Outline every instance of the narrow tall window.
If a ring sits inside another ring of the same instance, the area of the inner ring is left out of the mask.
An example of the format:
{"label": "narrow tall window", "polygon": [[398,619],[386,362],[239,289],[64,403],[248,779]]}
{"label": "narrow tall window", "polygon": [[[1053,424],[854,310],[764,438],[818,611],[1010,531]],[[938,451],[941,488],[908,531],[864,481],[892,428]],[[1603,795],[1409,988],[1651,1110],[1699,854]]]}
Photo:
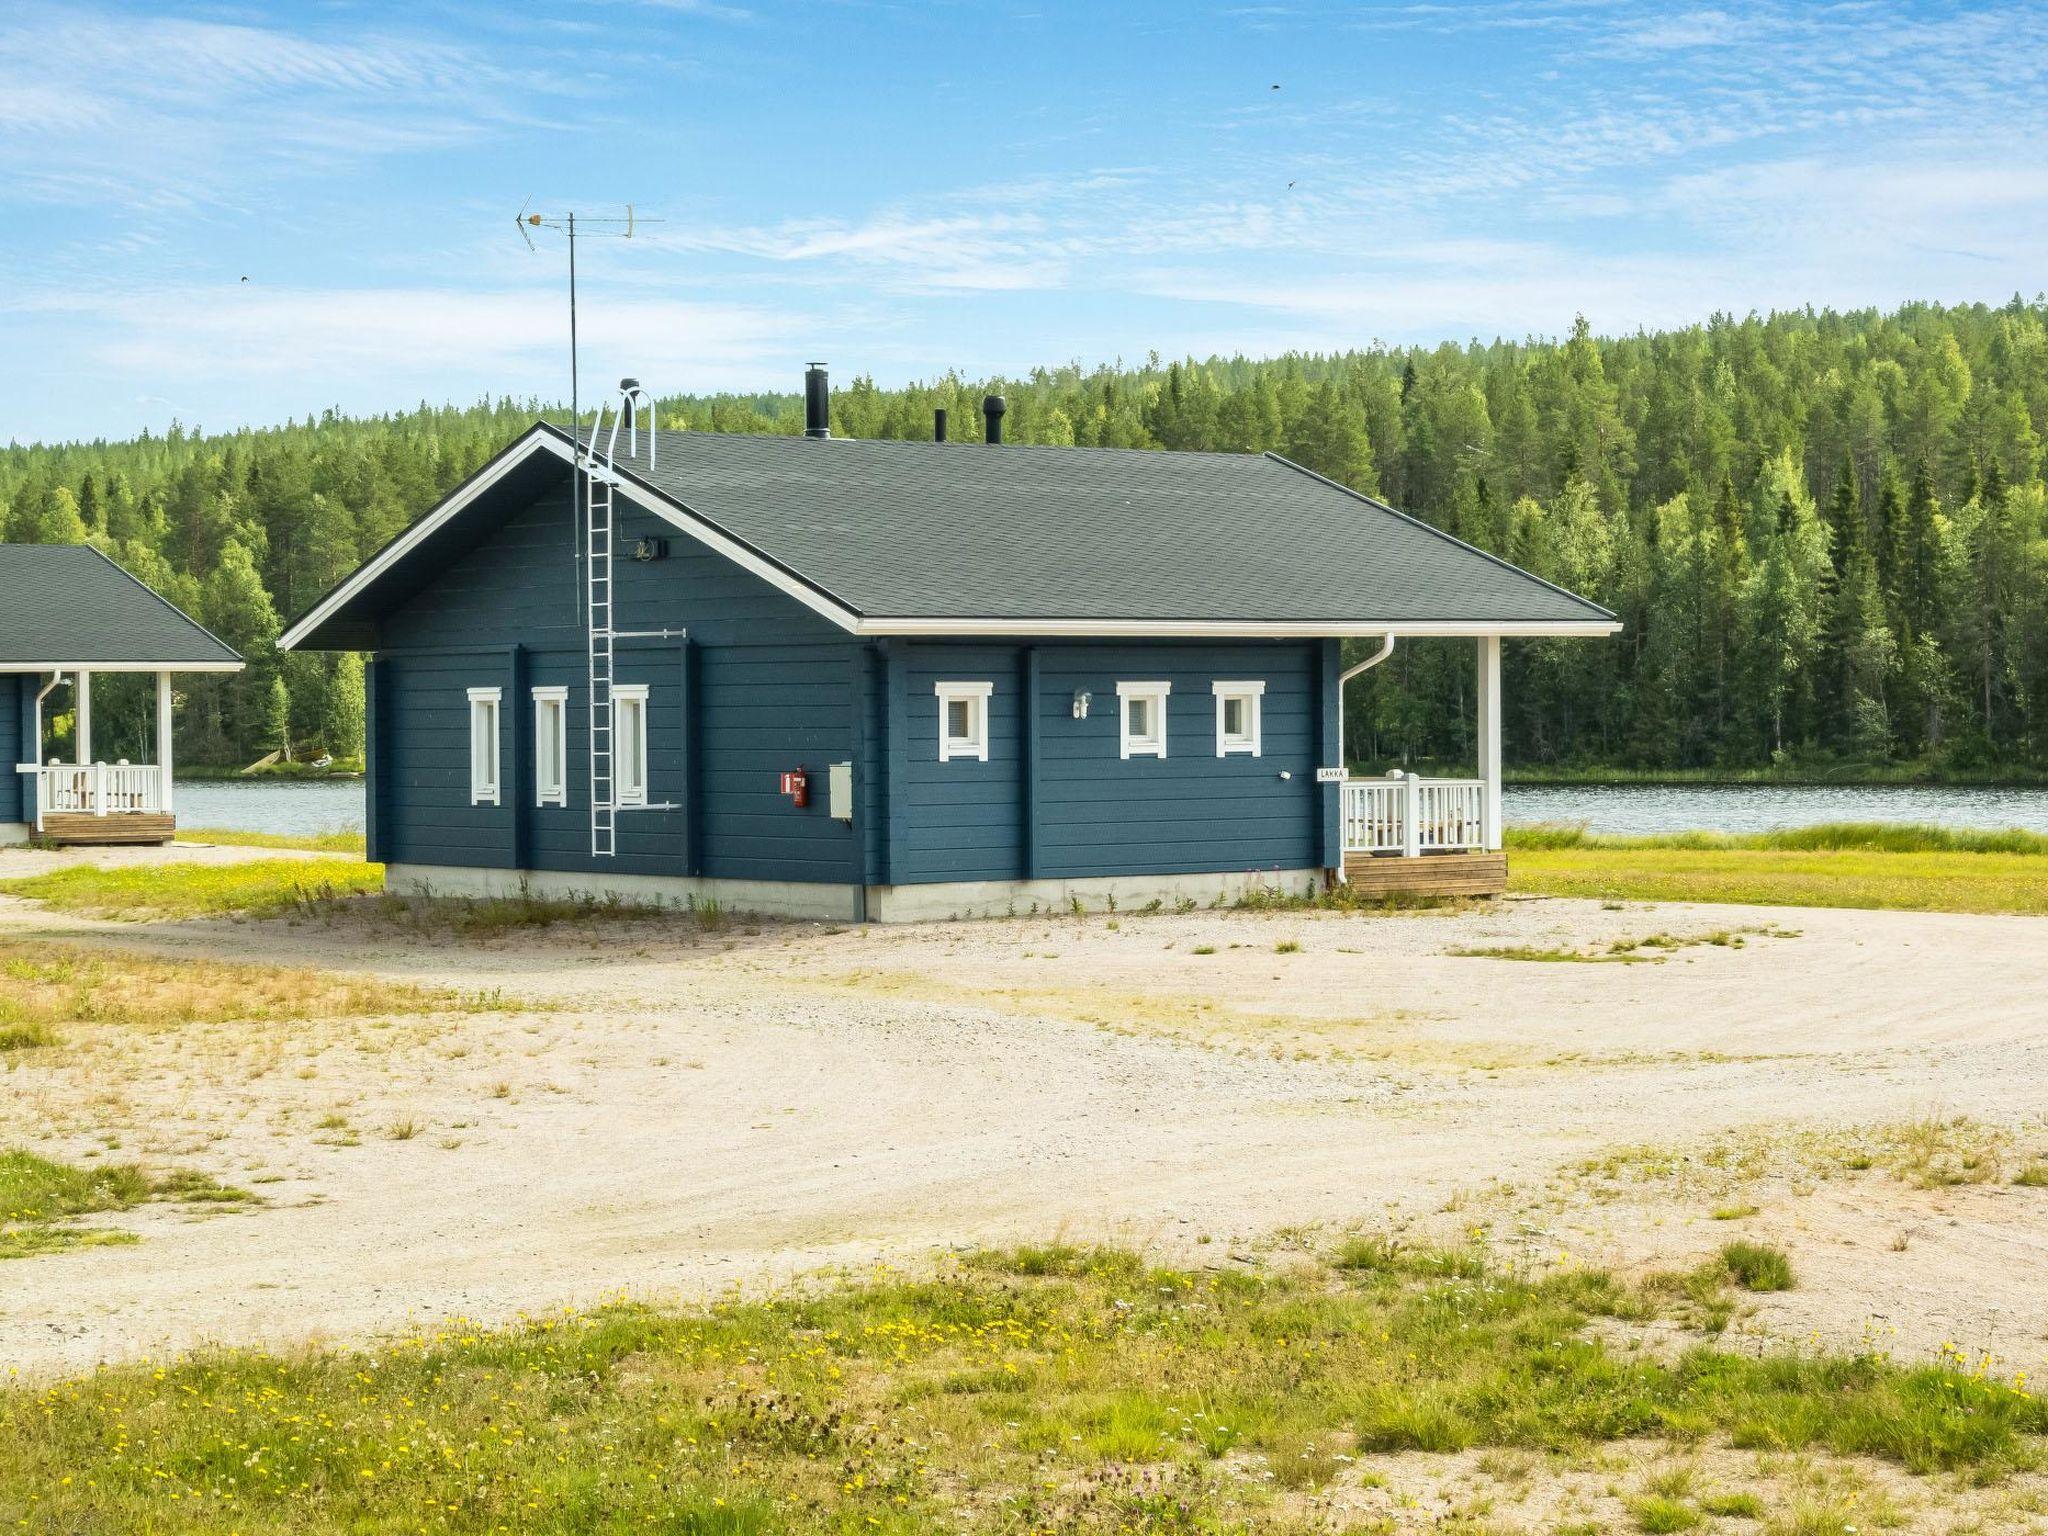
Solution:
{"label": "narrow tall window", "polygon": [[535,805],[540,806],[567,806],[567,688],[557,686],[539,686],[532,690],[534,722]]}
{"label": "narrow tall window", "polygon": [[942,681],[934,684],[939,707],[939,761],[944,762],[957,758],[987,761],[989,754],[988,704],[994,685],[986,681]]}
{"label": "narrow tall window", "polygon": [[615,802],[620,805],[646,805],[648,796],[647,684],[614,686],[614,770]]}
{"label": "narrow tall window", "polygon": [[470,728],[471,803],[500,805],[500,772],[499,713],[501,690],[495,687],[468,689]]}
{"label": "narrow tall window", "polygon": [[1212,689],[1216,702],[1216,753],[1218,757],[1236,754],[1260,756],[1262,751],[1261,706],[1265,683],[1261,681],[1234,681],[1214,681]]}
{"label": "narrow tall window", "polygon": [[1125,759],[1144,756],[1163,758],[1167,757],[1167,700],[1171,690],[1171,683],[1163,681],[1127,681],[1116,684],[1120,708],[1120,756]]}

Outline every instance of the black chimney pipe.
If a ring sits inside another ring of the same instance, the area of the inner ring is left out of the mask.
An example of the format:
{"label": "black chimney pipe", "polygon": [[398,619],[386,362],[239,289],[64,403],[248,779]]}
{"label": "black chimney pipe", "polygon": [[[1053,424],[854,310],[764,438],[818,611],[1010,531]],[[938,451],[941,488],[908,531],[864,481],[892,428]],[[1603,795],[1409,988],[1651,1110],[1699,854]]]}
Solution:
{"label": "black chimney pipe", "polygon": [[948,411],[944,408],[934,408],[934,442],[943,443],[948,440]]}
{"label": "black chimney pipe", "polygon": [[829,386],[825,364],[815,361],[808,366],[805,375],[805,436],[811,438],[829,438]]}
{"label": "black chimney pipe", "polygon": [[983,410],[985,425],[985,441],[990,444],[1001,444],[1003,440],[1002,419],[1007,409],[1005,398],[997,393],[984,397]]}

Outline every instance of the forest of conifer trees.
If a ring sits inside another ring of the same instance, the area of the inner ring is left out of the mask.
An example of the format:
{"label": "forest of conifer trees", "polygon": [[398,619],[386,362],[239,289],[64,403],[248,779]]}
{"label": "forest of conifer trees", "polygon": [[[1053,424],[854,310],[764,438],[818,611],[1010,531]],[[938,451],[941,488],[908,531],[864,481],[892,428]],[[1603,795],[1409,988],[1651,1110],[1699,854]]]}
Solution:
{"label": "forest of conifer trees", "polygon": [[[961,435],[977,430],[983,392],[1006,393],[1012,442],[1281,453],[1609,606],[1627,626],[1614,641],[1515,642],[1506,647],[1509,762],[1523,766],[1839,770],[1915,764],[1932,772],[2024,773],[2048,766],[2048,501],[2041,441],[2048,428],[2048,303],[2015,299],[2002,307],[1911,305],[1892,313],[1793,312],[1601,340],[1581,322],[1565,340],[1041,370],[1024,379],[942,380],[890,391],[860,377],[834,392],[834,431],[859,438],[928,436],[934,406],[948,407]],[[180,751],[186,762],[237,763],[281,747],[353,755],[363,731],[361,658],[276,653],[279,628],[542,413],[535,404],[498,401],[367,418],[340,415],[218,436],[182,428],[129,441],[10,447],[0,458],[0,512],[9,541],[91,541],[251,658],[242,677],[185,679]],[[1346,747],[1356,763],[1470,759],[1470,645],[1414,644],[1356,686]],[[664,404],[663,424],[730,432],[798,432],[802,404],[788,395],[683,397]]]}

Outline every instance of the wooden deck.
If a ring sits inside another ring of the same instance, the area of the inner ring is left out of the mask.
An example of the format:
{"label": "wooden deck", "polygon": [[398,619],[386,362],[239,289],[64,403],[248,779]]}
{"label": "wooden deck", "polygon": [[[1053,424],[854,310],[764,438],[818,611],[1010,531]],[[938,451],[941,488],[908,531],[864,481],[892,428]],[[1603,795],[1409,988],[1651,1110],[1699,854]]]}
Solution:
{"label": "wooden deck", "polygon": [[61,846],[94,845],[162,845],[172,841],[175,833],[175,817],[168,813],[116,812],[103,816],[86,813],[52,813],[43,815],[40,836],[44,841]]}
{"label": "wooden deck", "polygon": [[1412,857],[1350,853],[1345,856],[1345,877],[1356,892],[1369,895],[1419,895],[1465,897],[1489,897],[1504,894],[1507,881],[1506,855],[1502,852],[1448,852]]}

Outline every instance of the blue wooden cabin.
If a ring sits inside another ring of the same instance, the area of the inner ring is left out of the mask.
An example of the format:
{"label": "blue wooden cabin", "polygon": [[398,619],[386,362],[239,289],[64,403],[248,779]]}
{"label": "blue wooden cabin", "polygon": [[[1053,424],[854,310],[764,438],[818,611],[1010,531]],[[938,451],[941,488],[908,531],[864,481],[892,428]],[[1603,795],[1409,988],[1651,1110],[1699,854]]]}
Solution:
{"label": "blue wooden cabin", "polygon": [[[1502,637],[1609,634],[1611,613],[1278,457],[1004,445],[999,398],[988,401],[986,442],[833,439],[820,373],[804,437],[654,432],[643,416],[619,436],[535,426],[291,625],[283,647],[368,650],[369,851],[396,889],[605,893],[823,918],[893,920],[1050,907],[1232,899],[1254,885],[1304,889],[1326,878],[1439,891],[1500,888],[1499,647]],[[1341,780],[1342,639],[1377,640],[1372,664],[1405,635],[1474,638],[1482,763],[1474,780]]]}

